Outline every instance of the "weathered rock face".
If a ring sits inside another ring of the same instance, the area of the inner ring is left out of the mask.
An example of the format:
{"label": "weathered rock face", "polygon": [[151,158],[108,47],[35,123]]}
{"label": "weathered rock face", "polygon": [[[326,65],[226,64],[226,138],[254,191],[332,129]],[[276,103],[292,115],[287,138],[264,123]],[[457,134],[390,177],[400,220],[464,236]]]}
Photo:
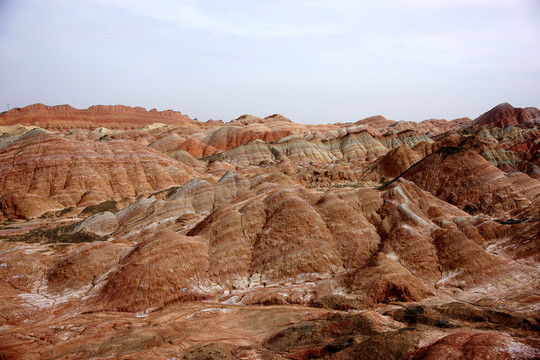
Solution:
{"label": "weathered rock face", "polygon": [[461,118],[449,121],[441,119],[430,119],[419,122],[409,121],[399,121],[388,120],[382,116],[378,115],[379,116],[374,116],[363,119],[355,123],[359,125],[367,125],[377,129],[383,133],[395,134],[401,132],[408,131],[412,131],[423,135],[427,134],[431,136],[437,135],[449,131],[456,130],[471,122],[470,118]]}
{"label": "weathered rock face", "polygon": [[446,336],[432,344],[414,352],[409,359],[477,359],[482,358],[515,359],[519,358],[526,359],[531,359],[539,355],[540,353],[534,346],[539,346],[535,342],[532,346],[528,344],[531,340],[527,339],[523,342],[509,336],[501,335],[495,335],[489,332],[457,332]]}
{"label": "weathered rock face", "polygon": [[445,202],[437,199],[408,181],[400,179],[391,185],[383,196],[384,204],[379,212],[383,218],[378,230],[382,240],[382,251],[386,256],[396,261],[415,277],[422,280],[425,285],[441,288],[454,288],[467,289],[487,285],[504,290],[507,283],[513,281],[514,269],[504,261],[485,251],[486,241],[475,226],[475,219]]}
{"label": "weathered rock face", "polygon": [[540,109],[532,107],[524,108],[515,108],[508,103],[503,103],[498,105],[489,111],[483,114],[467,125],[467,127],[476,125],[490,127],[488,126],[503,128],[512,125],[516,126],[523,125],[531,125],[540,122]]}
{"label": "weathered rock face", "polygon": [[99,281],[98,285],[89,295],[89,302],[103,309],[134,312],[146,310],[152,308],[159,308],[174,301],[204,298],[205,292],[211,292],[200,287],[207,278],[208,266],[207,247],[203,242],[196,239],[179,235],[170,230],[166,229],[159,232],[152,238],[139,244],[126,255],[122,259],[116,268]]}
{"label": "weathered rock face", "polygon": [[433,142],[425,142],[423,141],[418,143],[411,148],[416,152],[422,156],[422,158],[427,156],[436,151],[442,147],[449,146],[457,146],[463,138],[459,133],[455,132],[449,132],[434,138],[437,141]]}
{"label": "weathered rock face", "polygon": [[386,119],[386,118],[380,115],[375,115],[377,116],[372,116],[355,122],[355,124],[360,125],[368,125],[378,129],[381,129],[392,125],[396,123],[396,121]]}
{"label": "weathered rock face", "polygon": [[[224,291],[241,291],[236,299],[244,304],[263,302],[308,304],[314,296],[330,296],[334,292],[324,284],[333,281],[359,304],[372,305],[389,298],[399,301],[419,301],[435,293],[437,289],[459,288],[463,290],[488,284],[494,288],[506,288],[516,271],[483,249],[487,241],[476,228],[473,219],[466,213],[420,189],[411,182],[399,179],[383,193],[366,194],[345,192],[323,195],[299,187],[262,185],[254,192],[245,189],[231,204],[214,207],[215,198],[202,201],[197,194],[211,193],[206,184],[186,186],[178,190],[165,201],[157,200],[136,203],[117,214],[120,230],[111,233],[114,239],[137,235],[145,244],[161,236],[154,224],[159,223],[161,227],[177,228],[190,237],[192,241],[207,246],[208,267],[190,283],[195,287],[185,299],[217,295]],[[163,306],[174,297],[171,289],[169,300],[155,304],[156,300],[142,290],[133,295],[149,308]],[[209,209],[215,209],[199,224],[191,221]],[[152,262],[153,272],[164,272],[167,264]],[[138,276],[136,271],[125,271],[122,281],[130,283],[131,276]],[[286,289],[291,285],[302,287],[297,298]],[[229,174],[220,183],[239,178]],[[226,187],[234,190],[238,179]],[[279,288],[260,291],[259,286]],[[220,193],[219,186],[212,189],[214,193]]]}
{"label": "weathered rock face", "polygon": [[154,109],[149,111],[140,107],[131,107],[119,105],[97,105],[84,110],[76,109],[68,105],[48,106],[41,104],[36,104],[21,108],[14,108],[0,115],[0,126],[6,126],[18,124],[25,125],[33,125],[48,129],[68,129],[77,128],[90,129],[102,126],[113,129],[132,129],[155,123],[175,124],[192,121],[189,117],[178,112],[170,110],[162,111],[158,111]]}
{"label": "weathered rock face", "polygon": [[494,215],[501,214],[531,203],[540,193],[540,183],[526,175],[522,173],[505,174],[475,152],[458,147],[445,147],[432,154],[405,173],[403,177],[414,182],[423,189],[452,204],[471,213],[481,212]]}
{"label": "weathered rock face", "polygon": [[[219,152],[219,150],[210,145],[202,143],[193,139],[189,139],[179,145],[178,149],[184,150],[195,157],[199,158],[209,156],[215,154]],[[172,149],[168,151],[173,151]]]}
{"label": "weathered rock face", "polygon": [[361,131],[357,133],[345,133],[345,136],[320,140],[316,139],[308,140],[295,136],[285,137],[272,144],[257,140],[219,154],[218,158],[238,166],[258,165],[262,162],[274,163],[284,160],[288,160],[295,164],[301,165],[312,164],[326,164],[336,162],[357,162],[373,160],[389,151],[384,146],[366,131]]}
{"label": "weathered rock face", "polygon": [[202,139],[201,142],[220,150],[229,150],[235,147],[246,144],[251,141],[259,139],[268,142],[273,142],[285,137],[294,134],[291,130],[275,128],[271,128],[267,126],[250,124],[243,127],[230,126],[225,126],[218,129]]}
{"label": "weathered rock face", "polygon": [[[172,226],[177,231],[191,228],[205,216],[249,190],[249,182],[242,176],[228,172],[222,176],[219,182],[215,184],[211,184],[203,180],[193,180],[180,187],[174,187],[149,198],[141,198],[136,202],[115,214],[114,221],[118,224],[107,233],[118,239],[126,239],[139,242],[153,236],[158,228],[157,223],[161,227],[167,227]],[[86,231],[92,231],[85,226],[90,218],[82,222],[79,226]],[[104,225],[108,224],[110,220],[106,219]]]}
{"label": "weathered rock face", "polygon": [[229,124],[237,126],[244,126],[254,124],[260,124],[278,122],[292,123],[292,121],[284,116],[280,114],[276,114],[270,115],[264,118],[262,118],[247,114],[244,114],[236,119],[229,122]]}
{"label": "weathered rock face", "polygon": [[31,126],[13,125],[11,126],[0,126],[0,150],[23,137],[29,136],[33,134],[43,133],[47,133],[47,131],[37,127]]}
{"label": "weathered rock face", "polygon": [[2,174],[0,181],[1,210],[6,217],[14,217],[25,218],[39,216],[45,211],[66,207],[93,205],[110,199],[133,198],[176,185],[181,185],[197,175],[192,168],[147,148],[134,143],[116,141],[102,142],[84,142],[67,140],[55,135],[47,134],[37,134],[25,137],[0,150],[0,170]]}
{"label": "weathered rock face", "polygon": [[[213,287],[232,290],[280,284],[297,284],[325,279],[345,270],[364,265],[378,249],[380,238],[355,201],[351,203],[335,195],[322,196],[316,192],[306,190],[300,187],[260,185],[256,193],[249,191],[242,183],[242,177],[230,174],[223,176],[220,182],[213,187],[203,182],[187,184],[174,192],[164,200],[149,199],[141,200],[117,213],[111,222],[111,215],[96,215],[72,227],[77,231],[91,231],[99,226],[100,218],[104,229],[109,228],[109,223],[114,225],[106,234],[115,239],[128,239],[145,243],[157,237],[159,228],[167,227],[184,233],[207,246],[209,267],[205,276],[201,275],[193,282],[200,288]],[[237,200],[228,205],[215,206],[231,200],[230,194],[236,194]],[[197,224],[202,214],[214,211],[201,222]],[[310,299],[305,298],[296,300],[306,304]],[[124,276],[129,277],[133,272],[126,272]],[[152,307],[152,301],[148,300],[148,307]],[[206,198],[201,196],[214,193]]]}
{"label": "weathered rock face", "polygon": [[[325,278],[342,270],[343,266],[354,267],[367,261],[377,247],[378,237],[373,226],[367,221],[363,214],[353,209],[337,197],[327,197],[321,198],[314,192],[309,192],[300,188],[286,189],[274,186],[262,188],[257,196],[219,209],[194,228],[188,235],[206,237],[209,242],[211,267],[217,282],[234,287],[256,286],[290,282],[294,283]],[[331,215],[330,208],[338,211]]]}
{"label": "weathered rock face", "polygon": [[[196,157],[203,157],[212,155],[222,151],[230,150],[257,140],[271,143],[292,135],[310,138],[316,137],[323,138],[333,131],[339,131],[340,125],[307,125],[297,124],[282,116],[275,114],[262,119],[251,115],[244,115],[233,121],[227,124],[219,123],[214,125],[206,124],[209,129],[198,133],[194,132],[187,133],[187,137],[184,142],[176,145],[176,149],[181,149],[186,151]],[[168,146],[170,151],[173,144],[173,139],[168,139]]]}
{"label": "weathered rock face", "polygon": [[373,227],[368,220],[363,212],[354,208],[354,204],[349,201],[345,201],[337,195],[332,194],[328,194],[319,199],[315,205],[315,209],[324,221],[334,241],[336,247],[341,257],[344,268],[349,269],[356,268],[367,263],[373,254],[377,251],[380,240]]}
{"label": "weathered rock face", "polygon": [[60,210],[64,208],[62,204],[54,200],[44,196],[34,195],[30,195],[24,192],[14,192],[12,193],[4,194],[0,199],[0,212],[4,217],[13,219],[14,218],[35,218],[49,211]]}
{"label": "weathered rock face", "polygon": [[47,286],[47,292],[52,293],[56,293],[75,292],[92,285],[97,278],[110,270],[129,249],[127,245],[119,243],[99,242],[95,242],[86,244],[68,254],[48,269],[46,274]]}
{"label": "weathered rock face", "polygon": [[[537,179],[540,144],[540,126],[531,123],[502,127],[478,125],[459,130],[468,120],[429,120],[421,123],[395,122],[377,116],[354,124],[300,125],[278,114],[263,119],[246,115],[227,124],[215,121],[201,123],[188,121],[140,126],[136,129],[85,128],[89,121],[101,123],[99,114],[65,132],[58,126],[50,128],[53,133],[37,128],[15,125],[0,128],[0,358],[75,358],[364,359],[478,358],[483,357],[537,359],[540,355],[538,308],[539,290],[540,187]],[[111,112],[119,109],[103,109],[103,121],[113,119]]]}
{"label": "weathered rock face", "polygon": [[373,305],[383,301],[401,301],[405,302],[414,301],[418,301],[430,295],[429,287],[396,261],[389,258],[381,252],[365,267],[353,270],[343,277],[342,284],[353,292],[358,293],[368,305]]}
{"label": "weathered rock face", "polygon": [[379,141],[388,149],[392,149],[402,145],[407,145],[412,148],[417,144],[423,142],[430,143],[434,141],[429,137],[427,136],[412,130],[408,130],[397,133],[391,133],[379,138]]}
{"label": "weathered rock face", "polygon": [[366,180],[379,181],[384,179],[389,180],[394,178],[400,175],[417,162],[421,160],[422,156],[413,150],[407,145],[402,145],[393,149],[383,156],[378,159],[371,167],[367,169],[363,178]]}
{"label": "weathered rock face", "polygon": [[10,287],[15,290],[28,292],[32,290],[34,283],[42,277],[44,272],[47,268],[48,262],[46,258],[40,254],[33,254],[31,249],[19,249],[15,248],[7,251],[2,251],[0,259],[2,266],[2,271],[0,277],[1,284],[4,289]]}

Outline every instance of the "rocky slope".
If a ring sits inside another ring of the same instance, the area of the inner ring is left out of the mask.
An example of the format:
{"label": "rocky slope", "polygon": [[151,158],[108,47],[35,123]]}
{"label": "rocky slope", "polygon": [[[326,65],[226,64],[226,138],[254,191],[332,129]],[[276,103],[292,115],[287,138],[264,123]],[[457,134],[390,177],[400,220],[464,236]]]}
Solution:
{"label": "rocky slope", "polygon": [[29,218],[39,216],[48,211],[78,206],[83,207],[100,203],[106,200],[132,199],[178,184],[185,183],[197,174],[192,167],[165,156],[158,152],[131,142],[112,141],[98,142],[88,142],[68,140],[56,135],[31,131],[22,136],[16,141],[0,150],[0,170],[2,174],[0,181],[0,210],[6,218]]}
{"label": "rocky slope", "polygon": [[402,175],[406,179],[410,180],[438,197],[467,211],[474,214],[481,213],[492,215],[500,215],[528,205],[535,201],[540,195],[540,182],[520,172],[505,173],[490,163],[476,152],[460,147],[443,147],[422,160]]}
{"label": "rocky slope", "polygon": [[500,128],[504,128],[513,125],[513,126],[520,125],[532,125],[540,122],[540,109],[532,107],[522,108],[515,108],[508,103],[503,103],[498,105],[489,111],[483,114],[467,125],[468,126],[491,126]]}
{"label": "rocky slope", "polygon": [[[162,114],[134,109],[141,123],[132,128],[123,125],[118,114],[126,108],[92,108],[92,119],[83,111],[37,108],[0,130],[0,359],[98,358],[185,359],[484,359],[535,359],[540,357],[538,306],[540,299],[538,240],[540,236],[539,124],[525,120],[524,112],[535,118],[533,108],[511,111],[505,103],[465,127],[469,120],[428,120],[417,124],[372,117],[353,124],[299,125],[279,114],[263,118],[245,115],[227,124],[215,121],[204,123],[179,118],[179,113]],[[33,127],[25,119],[42,117],[49,130]],[[152,126],[153,117],[170,117],[171,122]],[[70,111],[78,114],[78,121],[67,122]],[[515,112],[519,121],[508,120]]]}

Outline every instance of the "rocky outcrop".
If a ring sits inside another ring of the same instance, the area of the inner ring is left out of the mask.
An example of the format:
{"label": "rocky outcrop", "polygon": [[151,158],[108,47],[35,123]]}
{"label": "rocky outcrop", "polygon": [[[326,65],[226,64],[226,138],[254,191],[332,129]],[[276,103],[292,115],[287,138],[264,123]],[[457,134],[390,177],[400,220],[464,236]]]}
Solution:
{"label": "rocky outcrop", "polygon": [[26,218],[38,216],[47,210],[77,206],[82,207],[113,199],[134,198],[176,185],[181,185],[197,175],[192,168],[165,156],[158,152],[134,143],[117,141],[99,142],[86,142],[67,140],[53,134],[36,134],[23,138],[0,150],[0,170],[2,174],[0,185],[1,210],[4,216],[14,218]]}
{"label": "rocky outcrop", "polygon": [[121,243],[94,242],[83,245],[74,250],[62,258],[48,269],[46,273],[46,291],[49,293],[57,293],[61,294],[77,292],[82,289],[88,289],[98,277],[104,274],[117,264],[120,258],[129,250],[129,246]]}
{"label": "rocky outcrop", "polygon": [[[540,356],[538,332],[540,204],[538,174],[539,126],[531,123],[501,127],[479,125],[460,130],[467,119],[453,121],[431,120],[418,124],[375,117],[353,124],[297,125],[279,114],[264,118],[244,115],[231,123],[181,121],[174,124],[152,124],[132,129],[86,128],[46,130],[16,125],[0,129],[0,358],[80,358],[361,359],[479,358],[484,357],[536,359]],[[111,119],[111,112],[123,109],[104,109],[103,120]]]}
{"label": "rocky outcrop", "polygon": [[493,127],[504,128],[511,125],[516,126],[521,126],[531,125],[536,123],[540,123],[540,109],[532,107],[524,108],[515,108],[508,103],[502,103],[485,113],[481,115],[472,122],[466,127],[476,126]]}
{"label": "rocky outcrop", "polygon": [[536,348],[537,344],[531,343],[529,339],[520,340],[504,334],[494,334],[490,332],[471,332],[463,331],[445,336],[434,343],[420,349],[411,354],[409,358],[414,360],[425,359],[464,359],[469,360],[481,358],[515,359],[519,358],[524,359],[532,359],[540,355],[540,351]]}
{"label": "rocky outcrop", "polygon": [[376,162],[367,169],[362,177],[365,180],[379,181],[384,180],[388,181],[400,175],[417,162],[421,160],[422,156],[413,150],[407,145],[402,145],[393,149],[383,156],[379,158]]}
{"label": "rocky outcrop", "polygon": [[456,130],[471,122],[470,118],[463,118],[455,119],[450,121],[442,119],[430,119],[419,122],[411,121],[398,121],[388,120],[382,116],[379,115],[366,118],[356,122],[355,124],[362,125],[367,125],[375,128],[384,133],[394,134],[406,131],[413,131],[419,134],[433,136],[444,133],[449,131]]}
{"label": "rocky outcrop", "polygon": [[[119,239],[126,239],[139,242],[153,236],[158,228],[171,227],[178,231],[185,229],[190,229],[205,216],[209,215],[213,211],[237,198],[248,191],[250,187],[249,181],[240,175],[226,172],[216,184],[211,184],[204,180],[193,180],[180,187],[175,187],[159,192],[148,198],[142,197],[136,202],[115,214],[114,219],[117,225],[109,229],[107,234]],[[81,230],[92,231],[85,226],[90,218],[79,224]],[[112,220],[106,219],[105,224],[111,224]]]}
{"label": "rocky outcrop", "polygon": [[374,160],[389,151],[367,131],[362,130],[359,132],[347,133],[342,137],[330,138],[322,140],[316,139],[308,140],[295,136],[285,137],[272,144],[257,140],[219,154],[215,157],[238,166],[258,165],[262,162],[272,162],[288,160],[297,165],[316,164],[326,164],[336,162],[357,162]]}
{"label": "rocky outcrop", "polygon": [[276,114],[270,115],[264,118],[262,118],[247,114],[245,114],[229,122],[229,124],[237,126],[244,126],[254,124],[261,124],[273,122],[292,122],[291,120],[280,114]]}
{"label": "rocky outcrop", "polygon": [[[215,277],[220,283],[235,287],[257,286],[291,282],[295,283],[325,278],[341,270],[344,265],[354,267],[367,260],[376,247],[378,236],[362,214],[349,207],[339,198],[325,198],[318,200],[316,193],[299,188],[288,189],[277,186],[264,186],[258,191],[259,195],[219,209],[190,231],[187,235],[200,236],[209,239],[211,267]],[[338,217],[329,215],[331,204],[343,209]],[[222,263],[223,258],[229,259]]]}
{"label": "rocky outcrop", "polygon": [[100,308],[122,311],[138,312],[154,308],[159,308],[174,301],[199,299],[204,297],[205,293],[210,291],[202,288],[207,276],[208,268],[207,245],[197,239],[176,234],[170,230],[166,229],[159,232],[152,238],[140,243],[125,256],[121,260],[117,268],[107,274],[89,296],[89,302]]}
{"label": "rocky outcrop", "polygon": [[470,213],[475,214],[480,212],[493,215],[501,214],[531,203],[540,193],[540,183],[526,175],[522,173],[515,173],[507,174],[497,168],[475,152],[461,147],[443,147],[420,162],[406,172],[403,177],[416,183],[419,187],[432,193],[441,199],[454,205]]}
{"label": "rocky outcrop", "polygon": [[367,266],[352,271],[344,276],[342,283],[346,288],[357,294],[362,298],[362,302],[369,306],[384,301],[400,301],[404,302],[413,301],[418,301],[431,294],[427,285],[413,275],[409,271],[396,261],[391,259],[382,253],[378,253]]}
{"label": "rocky outcrop", "polygon": [[225,126],[218,129],[202,139],[201,142],[220,150],[229,150],[236,147],[257,139],[269,142],[273,142],[287,136],[292,135],[292,132],[285,129],[273,129],[256,124],[250,124],[247,126],[242,127],[230,126]]}
{"label": "rocky outcrop", "polygon": [[379,141],[388,149],[392,149],[402,145],[407,145],[412,148],[417,144],[421,142],[430,143],[434,141],[428,136],[412,130],[406,130],[398,133],[391,133],[379,138]]}
{"label": "rocky outcrop", "polygon": [[[411,182],[399,179],[384,192],[346,191],[337,190],[333,193],[322,195],[298,186],[263,184],[251,191],[246,188],[229,199],[227,205],[214,206],[215,197],[202,200],[201,194],[222,191],[205,183],[185,185],[165,200],[141,200],[116,214],[119,230],[111,233],[112,238],[138,240],[145,245],[161,237],[163,228],[175,229],[189,237],[184,240],[205,245],[205,270],[190,281],[192,287],[187,297],[179,297],[174,300],[221,296],[245,304],[265,303],[280,304],[295,303],[308,304],[311,299],[343,293],[362,306],[371,306],[387,299],[398,301],[420,301],[442,289],[471,289],[489,284],[495,289],[507,289],[517,270],[484,250],[488,238],[470,215],[420,189]],[[166,300],[160,300],[140,289],[131,295],[148,308],[164,306],[174,298],[175,290],[167,290]],[[225,175],[220,183],[230,182],[226,189],[234,189],[239,180],[237,175]],[[138,276],[135,270],[126,271],[122,275],[123,282],[131,283]],[[167,263],[152,262],[152,273],[166,272]],[[199,222],[201,214],[209,210],[210,214]],[[137,311],[144,310],[142,305],[136,305]],[[175,238],[170,230],[166,238]],[[493,238],[506,236],[502,233]]]}
{"label": "rocky outcrop", "polygon": [[373,116],[365,118],[356,122],[355,123],[355,124],[360,125],[368,125],[378,129],[381,129],[392,125],[396,123],[396,121],[386,119],[386,118],[380,115],[375,115],[377,116]]}
{"label": "rocky outcrop", "polygon": [[22,108],[14,108],[0,115],[0,126],[6,126],[18,124],[25,125],[33,125],[48,129],[68,129],[77,128],[90,129],[97,128],[101,126],[113,129],[132,129],[155,123],[176,124],[191,121],[189,117],[178,112],[170,110],[160,111],[153,109],[149,111],[140,107],[131,107],[119,105],[100,105],[92,106],[87,109],[76,109],[68,105],[48,106],[41,104],[35,104]]}
{"label": "rocky outcrop", "polygon": [[[205,157],[218,153],[220,150],[215,148],[212,146],[201,142],[194,139],[189,139],[179,145],[178,148],[187,152],[193,156],[198,158]],[[173,149],[168,151],[174,151]]]}

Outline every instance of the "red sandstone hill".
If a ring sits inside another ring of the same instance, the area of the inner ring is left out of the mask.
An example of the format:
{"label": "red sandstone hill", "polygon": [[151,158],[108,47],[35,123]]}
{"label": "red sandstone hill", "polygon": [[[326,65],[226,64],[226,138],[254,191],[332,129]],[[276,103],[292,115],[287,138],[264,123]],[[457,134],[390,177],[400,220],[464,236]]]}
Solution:
{"label": "red sandstone hill", "polygon": [[487,127],[492,126],[502,128],[512,125],[516,126],[523,125],[529,125],[540,122],[540,109],[534,107],[520,108],[516,108],[506,102],[498,105],[487,112],[481,115],[472,122],[465,126],[468,127],[478,125]]}
{"label": "red sandstone hill", "polygon": [[402,175],[406,179],[412,181],[420,187],[447,202],[472,213],[501,214],[529,204],[535,200],[540,194],[540,182],[522,173],[518,172],[507,174],[500,170],[474,151],[461,147],[443,147],[425,158]]}
{"label": "red sandstone hill", "polygon": [[171,125],[177,125],[191,120],[188,116],[176,111],[169,110],[161,111],[154,109],[148,111],[144,108],[140,107],[132,107],[120,105],[98,105],[92,106],[87,109],[76,109],[69,105],[48,106],[41,104],[34,104],[21,108],[14,108],[6,112],[0,114],[0,126],[6,126],[18,124],[23,125],[33,125],[48,129],[68,129],[77,128],[90,129],[100,127],[105,127],[111,129],[132,129],[155,123],[163,123]]}
{"label": "red sandstone hill", "polygon": [[359,120],[359,121],[355,122],[355,124],[360,125],[368,125],[372,126],[376,128],[383,128],[392,125],[396,123],[396,121],[386,119],[386,118],[380,115],[375,115],[377,116],[373,116]]}
{"label": "red sandstone hill", "polygon": [[133,198],[175,185],[180,185],[195,177],[196,173],[193,168],[149,148],[133,142],[124,142],[119,140],[90,142],[68,140],[52,134],[30,133],[0,150],[0,213],[8,217],[33,217],[38,216],[49,210],[79,205],[86,206],[107,200],[127,198]]}
{"label": "red sandstone hill", "polygon": [[[277,114],[263,119],[247,115],[226,124],[182,120],[182,114],[121,107],[93,107],[86,110],[39,105],[11,112],[23,120],[42,113],[42,125],[55,133],[22,125],[5,126],[8,112],[0,117],[0,359],[157,359],[488,359],[540,359],[539,310],[540,295],[540,180],[540,123],[535,122],[534,107],[523,110],[532,120],[505,104],[484,124],[461,130],[467,119],[396,123],[377,116],[355,124],[299,125]],[[175,122],[132,129],[129,115],[142,121]],[[502,127],[511,122],[516,112],[518,125]],[[69,121],[68,113],[79,114],[77,120]]]}

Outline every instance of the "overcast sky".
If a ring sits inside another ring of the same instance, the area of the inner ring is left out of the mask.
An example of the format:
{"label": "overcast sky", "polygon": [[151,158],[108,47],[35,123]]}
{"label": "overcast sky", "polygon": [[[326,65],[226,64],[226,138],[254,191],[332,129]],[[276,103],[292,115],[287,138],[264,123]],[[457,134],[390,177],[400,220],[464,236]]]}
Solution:
{"label": "overcast sky", "polygon": [[390,0],[384,1],[334,0],[0,0],[0,110],[41,102],[48,105],[69,104],[80,109],[96,104],[119,104],[177,110],[199,120],[220,119],[227,121],[246,113],[262,116],[280,113],[300,123],[348,122],[379,114],[391,119],[419,121],[430,118],[475,117],[506,100],[515,106],[540,106],[540,0]]}

